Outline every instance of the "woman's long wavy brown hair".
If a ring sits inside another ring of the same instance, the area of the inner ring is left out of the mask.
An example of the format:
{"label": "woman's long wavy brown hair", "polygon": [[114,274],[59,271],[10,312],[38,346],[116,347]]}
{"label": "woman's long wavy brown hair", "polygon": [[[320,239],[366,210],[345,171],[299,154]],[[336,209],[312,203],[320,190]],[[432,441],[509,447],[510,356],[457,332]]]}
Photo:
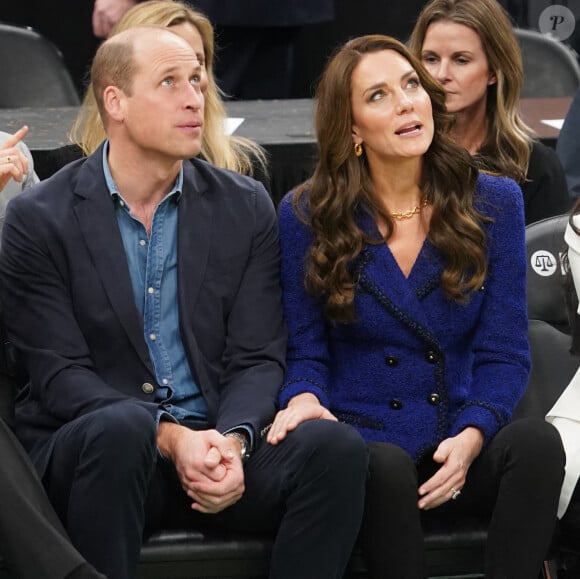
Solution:
{"label": "woman's long wavy brown hair", "polygon": [[478,34],[488,62],[489,69],[496,77],[497,83],[488,87],[486,114],[488,125],[488,135],[475,157],[479,167],[510,177],[520,183],[526,179],[532,143],[532,131],[523,121],[519,113],[519,102],[524,80],[524,75],[521,51],[508,15],[497,0],[431,0],[422,10],[416,23],[410,41],[410,49],[417,58],[421,58],[422,48],[428,28],[433,23],[444,20],[467,26]]}
{"label": "woman's long wavy brown hair", "polygon": [[[326,318],[335,322],[349,322],[354,320],[354,305],[355,285],[350,266],[360,253],[365,243],[378,244],[387,241],[393,230],[393,220],[375,196],[365,155],[358,157],[354,155],[352,138],[351,79],[354,70],[365,54],[392,49],[407,59],[416,71],[422,85],[431,98],[435,128],[433,142],[424,156],[421,190],[433,208],[428,239],[441,251],[446,264],[440,281],[449,298],[461,303],[467,300],[470,293],[480,288],[486,275],[486,235],[483,229],[484,218],[474,209],[473,200],[478,171],[470,155],[462,148],[453,143],[447,135],[451,120],[445,109],[445,93],[404,45],[393,38],[380,35],[370,35],[350,40],[333,56],[327,65],[317,90],[315,120],[319,154],[319,159],[312,178],[297,189],[293,202],[295,211],[301,220],[312,227],[313,239],[306,257],[305,286],[310,294],[323,299]],[[387,232],[384,239],[372,238],[357,225],[357,215],[362,208],[369,210],[386,224]]]}

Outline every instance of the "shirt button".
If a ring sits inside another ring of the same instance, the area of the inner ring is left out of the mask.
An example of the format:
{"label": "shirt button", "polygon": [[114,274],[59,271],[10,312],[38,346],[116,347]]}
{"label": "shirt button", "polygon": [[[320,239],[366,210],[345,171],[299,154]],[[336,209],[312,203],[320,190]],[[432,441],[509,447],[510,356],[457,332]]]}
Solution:
{"label": "shirt button", "polygon": [[165,377],[163,380],[162,378],[162,383],[163,385],[167,385],[168,383],[168,381]]}
{"label": "shirt button", "polygon": [[149,287],[148,289],[148,293],[151,294],[155,293],[154,292],[154,288],[153,287]]}
{"label": "shirt button", "polygon": [[139,243],[141,246],[145,246],[147,242],[145,241],[147,240],[141,239],[139,242]]}
{"label": "shirt button", "polygon": [[153,393],[155,389],[153,385],[150,383],[147,382],[142,385],[142,391],[146,394],[151,394]]}
{"label": "shirt button", "polygon": [[426,360],[431,363],[435,363],[437,361],[437,357],[436,354],[432,351],[428,351],[425,356]]}
{"label": "shirt button", "polygon": [[156,335],[153,333],[149,335],[150,340],[155,341],[156,339]]}
{"label": "shirt button", "polygon": [[385,359],[386,364],[391,367],[394,367],[398,365],[398,360],[396,357],[392,356],[387,356]]}
{"label": "shirt button", "polygon": [[401,401],[394,399],[392,400],[391,400],[389,404],[391,409],[395,410],[399,410],[402,409],[403,405]]}
{"label": "shirt button", "polygon": [[436,406],[438,405],[440,401],[440,397],[439,394],[435,393],[431,393],[428,397],[428,401],[431,405]]}
{"label": "shirt button", "polygon": [[126,206],[125,205],[124,201],[120,200],[119,203],[120,206],[122,207]]}

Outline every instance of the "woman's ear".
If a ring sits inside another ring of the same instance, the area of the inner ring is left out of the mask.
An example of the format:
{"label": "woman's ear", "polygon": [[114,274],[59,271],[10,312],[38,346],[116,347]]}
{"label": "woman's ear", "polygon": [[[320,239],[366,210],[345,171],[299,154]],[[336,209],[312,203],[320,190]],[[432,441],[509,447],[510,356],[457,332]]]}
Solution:
{"label": "woman's ear", "polygon": [[495,74],[496,73],[491,72],[489,73],[488,82],[488,86],[494,85],[497,84],[497,78]]}

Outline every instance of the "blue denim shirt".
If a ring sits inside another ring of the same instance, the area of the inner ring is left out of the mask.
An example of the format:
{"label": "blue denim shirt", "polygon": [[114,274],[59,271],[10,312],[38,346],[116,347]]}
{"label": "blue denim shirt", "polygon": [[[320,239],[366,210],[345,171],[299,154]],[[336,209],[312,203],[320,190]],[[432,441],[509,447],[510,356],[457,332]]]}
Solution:
{"label": "blue denim shirt", "polygon": [[172,189],[155,209],[149,238],[144,225],[131,215],[129,206],[119,192],[110,172],[107,159],[108,147],[106,142],[103,152],[103,169],[109,191],[115,203],[116,215],[124,246],[136,304],[142,316],[144,325],[144,335],[154,367],[158,385],[156,399],[162,407],[158,414],[158,421],[164,410],[178,420],[187,419],[204,419],[207,415],[207,406],[202,394],[192,375],[181,339],[179,328],[179,309],[177,297],[177,241],[178,207],[183,181],[183,167],[180,172]]}

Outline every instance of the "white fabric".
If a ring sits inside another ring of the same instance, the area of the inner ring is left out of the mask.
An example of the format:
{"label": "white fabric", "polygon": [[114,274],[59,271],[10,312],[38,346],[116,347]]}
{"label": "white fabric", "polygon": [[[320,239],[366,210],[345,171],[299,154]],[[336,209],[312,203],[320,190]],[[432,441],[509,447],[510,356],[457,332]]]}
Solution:
{"label": "white fabric", "polygon": [[[558,513],[559,519],[563,516],[569,504],[570,500],[580,476],[580,368],[550,411],[546,414],[546,420],[554,425],[560,433],[566,455],[566,464],[564,480],[559,502]],[[564,238],[569,247],[568,254],[569,264],[572,274],[576,290],[580,295],[580,237],[568,223]],[[580,229],[580,215],[574,215],[574,225]],[[580,315],[580,306],[578,311]]]}
{"label": "white fabric", "polygon": [[[568,260],[576,291],[580,295],[580,236],[572,228],[568,223],[565,233],[564,238],[568,246]],[[580,214],[576,214],[573,218],[574,225],[580,230]],[[580,299],[579,301],[578,313],[580,314]]]}

